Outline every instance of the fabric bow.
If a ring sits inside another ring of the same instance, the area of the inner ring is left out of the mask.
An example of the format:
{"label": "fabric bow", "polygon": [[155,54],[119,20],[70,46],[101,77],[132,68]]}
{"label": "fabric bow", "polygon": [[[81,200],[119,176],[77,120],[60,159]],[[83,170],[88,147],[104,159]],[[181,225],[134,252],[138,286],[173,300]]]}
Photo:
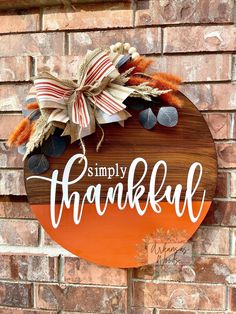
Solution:
{"label": "fabric bow", "polygon": [[90,129],[87,135],[94,133],[94,128],[89,126],[94,123],[94,119],[93,112],[98,113],[98,116],[102,117],[103,123],[109,123],[112,115],[117,115],[117,121],[121,121],[127,119],[130,115],[124,110],[126,107],[123,102],[133,91],[132,89],[112,82],[121,75],[115,66],[117,55],[109,56],[107,52],[97,49],[88,53],[80,65],[78,71],[78,79],[77,83],[67,80],[61,80],[46,72],[43,73],[34,79],[34,84],[40,109],[42,110],[46,109],[50,111],[48,122],[59,123],[65,124],[65,131],[63,135],[67,135],[73,132],[72,141],[77,140],[81,134],[81,129]]}

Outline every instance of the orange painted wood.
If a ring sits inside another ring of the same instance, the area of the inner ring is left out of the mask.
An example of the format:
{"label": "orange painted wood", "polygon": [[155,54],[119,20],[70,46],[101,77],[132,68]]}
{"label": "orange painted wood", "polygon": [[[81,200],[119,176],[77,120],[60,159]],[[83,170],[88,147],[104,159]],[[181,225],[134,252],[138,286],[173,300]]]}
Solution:
{"label": "orange painted wood", "polygon": [[[161,202],[162,214],[156,214],[149,208],[144,216],[140,217],[135,210],[128,207],[121,211],[117,209],[115,205],[110,205],[102,217],[97,214],[94,205],[86,204],[81,225],[75,225],[72,220],[72,208],[64,210],[61,226],[57,229],[52,228],[50,221],[49,209],[50,183],[36,179],[26,181],[26,189],[29,201],[36,216],[42,225],[54,240],[73,253],[94,262],[104,265],[116,267],[135,267],[149,263],[148,254],[144,249],[144,259],[140,260],[139,249],[146,237],[153,240],[155,232],[163,227],[166,232],[170,230],[179,232],[186,231],[183,243],[187,241],[197,229],[204,218],[208,210],[215,192],[217,172],[217,164],[214,143],[206,122],[195,106],[183,95],[179,93],[179,97],[182,99],[183,105],[179,112],[179,124],[173,128],[157,126],[151,131],[143,129],[138,122],[138,116],[136,112],[132,112],[133,117],[127,120],[124,128],[117,124],[104,125],[105,139],[100,151],[96,153],[96,145],[100,137],[99,130],[94,134],[84,139],[89,166],[101,166],[112,167],[118,162],[120,166],[129,166],[132,160],[140,156],[148,161],[149,171],[143,183],[148,188],[151,170],[158,160],[165,160],[168,166],[167,179],[163,188],[170,184],[174,189],[177,184],[183,184],[183,191],[181,199],[183,202],[186,186],[186,179],[189,168],[193,162],[200,162],[203,167],[203,177],[194,198],[193,206],[197,211],[204,189],[206,193],[204,208],[197,222],[192,224],[186,211],[181,219],[175,215],[174,206]],[[102,184],[102,195],[101,202],[104,202],[107,190],[110,186],[114,186],[122,180],[117,177],[109,180],[105,177],[92,177],[85,176],[82,181],[70,187],[70,192],[79,191],[82,197],[89,185]],[[59,169],[60,179],[66,163],[70,157],[81,151],[77,143],[68,147],[64,155],[59,158],[50,158],[50,170],[44,175],[51,177],[53,169]],[[81,171],[83,165],[76,162],[70,179],[76,178]],[[25,165],[25,178],[33,174],[27,169],[27,159]],[[57,204],[61,202],[61,193],[57,193]],[[161,172],[157,178],[157,185],[162,180]],[[137,172],[137,179],[143,169]],[[127,176],[122,182],[126,182]],[[143,198],[144,203],[147,194]]]}

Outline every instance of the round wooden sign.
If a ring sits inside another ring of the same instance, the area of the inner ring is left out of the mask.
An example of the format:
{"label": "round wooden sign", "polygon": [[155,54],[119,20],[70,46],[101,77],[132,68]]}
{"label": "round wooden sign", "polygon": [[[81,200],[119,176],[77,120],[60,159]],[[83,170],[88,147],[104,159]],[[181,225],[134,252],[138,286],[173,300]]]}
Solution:
{"label": "round wooden sign", "polygon": [[105,139],[101,149],[97,154],[95,149],[98,139],[96,133],[84,139],[86,147],[86,157],[82,159],[81,150],[77,143],[69,145],[63,156],[58,158],[50,158],[50,169],[45,173],[39,176],[32,175],[25,161],[25,180],[27,195],[33,211],[38,220],[49,235],[64,248],[78,256],[98,264],[115,267],[136,267],[157,262],[165,247],[165,258],[180,248],[193,234],[199,226],[207,213],[215,191],[217,172],[217,164],[214,143],[207,125],[201,114],[196,108],[186,97],[179,93],[183,104],[179,112],[179,121],[177,126],[172,128],[157,126],[151,131],[142,128],[139,123],[137,114],[132,112],[133,117],[127,120],[123,129],[118,123],[104,124]]}

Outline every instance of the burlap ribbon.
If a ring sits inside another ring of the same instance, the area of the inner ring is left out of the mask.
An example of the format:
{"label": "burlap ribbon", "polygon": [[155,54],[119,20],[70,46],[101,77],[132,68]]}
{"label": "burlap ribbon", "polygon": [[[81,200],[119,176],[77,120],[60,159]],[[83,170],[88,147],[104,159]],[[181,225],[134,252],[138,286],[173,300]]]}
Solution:
{"label": "burlap ribbon", "polygon": [[107,52],[98,49],[88,52],[78,69],[77,82],[66,80],[61,80],[46,72],[44,72],[34,78],[34,84],[36,91],[37,97],[41,111],[46,110],[51,112],[47,121],[61,126],[64,130],[63,135],[71,135],[71,142],[95,132],[95,127],[96,121],[100,124],[114,122],[120,122],[125,120],[130,117],[129,113],[124,110],[126,107],[123,102],[133,91],[132,89],[112,82],[120,76],[120,74],[114,65],[118,59],[118,55],[109,56]]}

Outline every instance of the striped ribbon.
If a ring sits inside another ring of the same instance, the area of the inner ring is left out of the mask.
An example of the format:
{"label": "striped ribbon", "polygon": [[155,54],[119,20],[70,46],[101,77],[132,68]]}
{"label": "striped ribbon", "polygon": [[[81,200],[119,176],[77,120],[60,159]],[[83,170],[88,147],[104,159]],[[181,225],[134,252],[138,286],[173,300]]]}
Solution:
{"label": "striped ribbon", "polygon": [[66,123],[70,120],[75,124],[78,124],[80,127],[85,128],[90,124],[90,116],[88,108],[88,101],[89,101],[109,116],[114,114],[126,108],[126,107],[123,103],[124,99],[130,94],[130,90],[128,88],[125,97],[116,97],[116,94],[109,91],[109,88],[106,89],[106,84],[103,84],[105,78],[115,78],[119,76],[119,73],[106,52],[97,51],[92,58],[89,58],[82,69],[83,73],[79,73],[79,85],[72,82],[69,83],[56,78],[51,75],[45,77],[41,76],[37,77],[34,82],[39,103],[42,109],[43,108],[55,109],[51,112],[50,121],[56,121]]}

